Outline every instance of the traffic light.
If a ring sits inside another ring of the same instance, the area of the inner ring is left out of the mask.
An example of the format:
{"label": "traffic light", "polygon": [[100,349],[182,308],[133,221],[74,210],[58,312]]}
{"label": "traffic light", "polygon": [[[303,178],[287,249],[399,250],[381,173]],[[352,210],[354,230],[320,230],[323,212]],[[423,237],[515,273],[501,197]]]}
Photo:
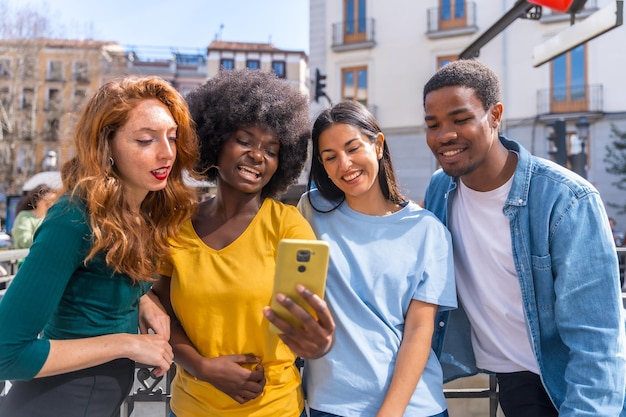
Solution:
{"label": "traffic light", "polygon": [[319,70],[320,69],[316,69],[315,84],[315,101],[318,102],[320,97],[327,97],[325,92],[324,90],[326,86],[325,79],[326,79],[326,75],[322,75]]}
{"label": "traffic light", "polygon": [[563,166],[566,166],[568,157],[567,153],[566,136],[566,124],[564,120],[557,120],[548,124],[553,130],[547,139],[552,142],[550,148],[549,153],[553,161]]}
{"label": "traffic light", "polygon": [[526,0],[530,3],[545,7],[565,13],[576,13],[585,6],[586,0]]}

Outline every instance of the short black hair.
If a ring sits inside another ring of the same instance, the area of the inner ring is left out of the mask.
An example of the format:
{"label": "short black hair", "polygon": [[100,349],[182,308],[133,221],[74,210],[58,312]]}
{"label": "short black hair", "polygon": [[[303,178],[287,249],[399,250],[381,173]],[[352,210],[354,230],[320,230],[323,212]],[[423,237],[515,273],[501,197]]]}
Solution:
{"label": "short black hair", "polygon": [[493,105],[501,101],[501,86],[499,78],[494,71],[481,62],[474,60],[463,59],[450,62],[439,69],[430,79],[425,85],[423,91],[423,104],[425,104],[427,94],[431,92],[445,87],[454,86],[466,87],[472,89],[483,105],[484,110],[488,109]]}
{"label": "short black hair", "polygon": [[219,74],[191,92],[187,96],[190,112],[196,124],[196,129],[200,143],[200,160],[198,169],[210,180],[216,180],[218,171],[212,167],[216,165],[225,140],[239,129],[247,127],[257,127],[267,130],[277,137],[280,143],[278,169],[261,193],[261,197],[276,197],[296,181],[303,169],[306,161],[311,128],[308,110],[308,99],[285,81],[270,72],[258,70],[221,70]]}

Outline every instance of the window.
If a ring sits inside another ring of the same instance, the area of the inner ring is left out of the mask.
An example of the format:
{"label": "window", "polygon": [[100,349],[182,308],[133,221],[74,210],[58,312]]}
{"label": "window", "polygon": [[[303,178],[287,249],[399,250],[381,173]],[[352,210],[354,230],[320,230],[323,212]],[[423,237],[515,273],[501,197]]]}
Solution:
{"label": "window", "polygon": [[177,65],[190,66],[200,66],[206,64],[206,57],[200,54],[185,54],[177,53],[175,56]]}
{"label": "window", "polygon": [[344,0],[344,39],[345,43],[351,43],[364,42],[366,39],[366,26],[367,22],[366,7],[366,0]]}
{"label": "window", "polygon": [[564,54],[563,54],[552,60],[551,65],[551,81],[552,85],[551,94],[551,112],[556,113],[564,112],[583,111],[587,110],[586,59],[586,52],[585,45],[583,44]]}
{"label": "window", "polygon": [[9,87],[5,86],[1,87],[0,88],[0,102],[5,109],[6,110],[7,110],[11,103],[10,91]]}
{"label": "window", "polygon": [[60,90],[58,89],[50,88],[47,90],[46,105],[46,109],[49,110],[55,110],[59,109],[60,105]]}
{"label": "window", "polygon": [[73,77],[75,81],[80,82],[89,82],[89,65],[88,61],[75,61],[73,71]]}
{"label": "window", "polygon": [[33,56],[25,56],[23,60],[22,75],[24,79],[30,79],[34,77],[35,77],[36,73],[36,58]]}
{"label": "window", "polygon": [[272,64],[272,69],[275,74],[280,78],[286,78],[286,66],[285,61],[273,61]]}
{"label": "window", "polygon": [[82,106],[86,100],[87,94],[87,89],[83,88],[78,88],[73,91],[75,92],[74,93],[73,102],[75,110],[79,110]]}
{"label": "window", "polygon": [[17,173],[28,175],[32,174],[34,170],[34,157],[33,159],[31,144],[27,144],[18,147],[16,166]]}
{"label": "window", "polygon": [[32,140],[33,136],[34,127],[33,122],[33,120],[29,118],[24,118],[20,120],[20,137],[24,140]]}
{"label": "window", "polygon": [[43,131],[43,136],[44,140],[51,141],[58,141],[58,136],[59,128],[60,124],[59,119],[55,118],[51,118],[46,120]]}
{"label": "window", "polygon": [[439,27],[443,30],[455,28],[464,27],[467,25],[467,17],[465,0],[439,0],[440,7],[439,20]]}
{"label": "window", "polygon": [[11,76],[12,70],[11,72],[12,61],[10,58],[6,58],[2,57],[4,58],[0,58],[0,78],[8,78]]}
{"label": "window", "polygon": [[449,63],[458,59],[458,55],[449,55],[445,56],[441,56],[437,58],[437,69],[438,69]]}
{"label": "window", "polygon": [[257,59],[250,59],[246,61],[246,67],[249,69],[256,70],[260,69],[260,61]]}
{"label": "window", "polygon": [[21,104],[21,108],[24,109],[31,109],[33,108],[34,98],[34,89],[32,88],[23,88],[22,91]]}
{"label": "window", "polygon": [[367,77],[367,67],[357,67],[355,68],[346,68],[342,70],[342,100],[356,100],[367,106],[368,104]]}
{"label": "window", "polygon": [[233,70],[234,68],[234,60],[229,58],[222,58],[220,62],[220,68],[226,70]]}
{"label": "window", "polygon": [[48,63],[47,80],[55,81],[59,81],[63,79],[63,65],[62,61],[58,60],[50,60]]}

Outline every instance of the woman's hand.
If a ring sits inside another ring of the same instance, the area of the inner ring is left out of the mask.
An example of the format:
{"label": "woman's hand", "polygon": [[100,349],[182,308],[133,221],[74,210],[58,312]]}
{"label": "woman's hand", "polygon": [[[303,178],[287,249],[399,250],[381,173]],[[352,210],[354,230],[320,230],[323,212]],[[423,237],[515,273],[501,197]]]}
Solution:
{"label": "woman's hand", "polygon": [[290,298],[280,293],[275,297],[277,301],[302,323],[302,328],[295,327],[281,318],[269,307],[264,307],[264,316],[284,333],[278,335],[291,349],[296,355],[306,359],[313,359],[321,357],[329,351],[332,345],[334,338],[335,324],[325,301],[302,285],[297,285],[296,290],[314,310],[318,318],[317,320]]}
{"label": "woman's hand", "polygon": [[151,290],[140,298],[139,305],[139,327],[142,334],[147,334],[150,329],[156,334],[163,336],[168,341],[170,337],[170,318],[165,309],[154,292]]}
{"label": "woman's hand", "polygon": [[138,335],[130,335],[127,345],[129,350],[128,358],[135,361],[146,365],[155,367],[152,371],[155,376],[158,377],[165,375],[173,362],[174,355],[171,346],[168,341],[163,335],[157,334],[142,334]]}
{"label": "woman's hand", "polygon": [[202,366],[201,374],[195,375],[197,378],[208,382],[241,404],[245,403],[258,397],[263,391],[266,381],[263,367],[260,363],[260,358],[249,354],[247,355],[227,355],[214,358],[204,358]]}

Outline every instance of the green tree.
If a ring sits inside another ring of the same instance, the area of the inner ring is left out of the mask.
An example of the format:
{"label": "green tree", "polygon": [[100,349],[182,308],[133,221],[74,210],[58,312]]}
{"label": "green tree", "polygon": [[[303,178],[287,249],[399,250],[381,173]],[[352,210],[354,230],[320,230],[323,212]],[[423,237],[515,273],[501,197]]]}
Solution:
{"label": "green tree", "polygon": [[[611,137],[614,139],[611,144],[606,146],[606,154],[604,160],[606,164],[606,171],[611,174],[615,175],[619,178],[613,183],[618,189],[626,191],[626,132],[621,130],[616,126],[612,124],[611,131]],[[619,203],[608,202],[607,204],[612,207],[619,209],[619,214],[623,214],[626,213],[626,202]]]}

